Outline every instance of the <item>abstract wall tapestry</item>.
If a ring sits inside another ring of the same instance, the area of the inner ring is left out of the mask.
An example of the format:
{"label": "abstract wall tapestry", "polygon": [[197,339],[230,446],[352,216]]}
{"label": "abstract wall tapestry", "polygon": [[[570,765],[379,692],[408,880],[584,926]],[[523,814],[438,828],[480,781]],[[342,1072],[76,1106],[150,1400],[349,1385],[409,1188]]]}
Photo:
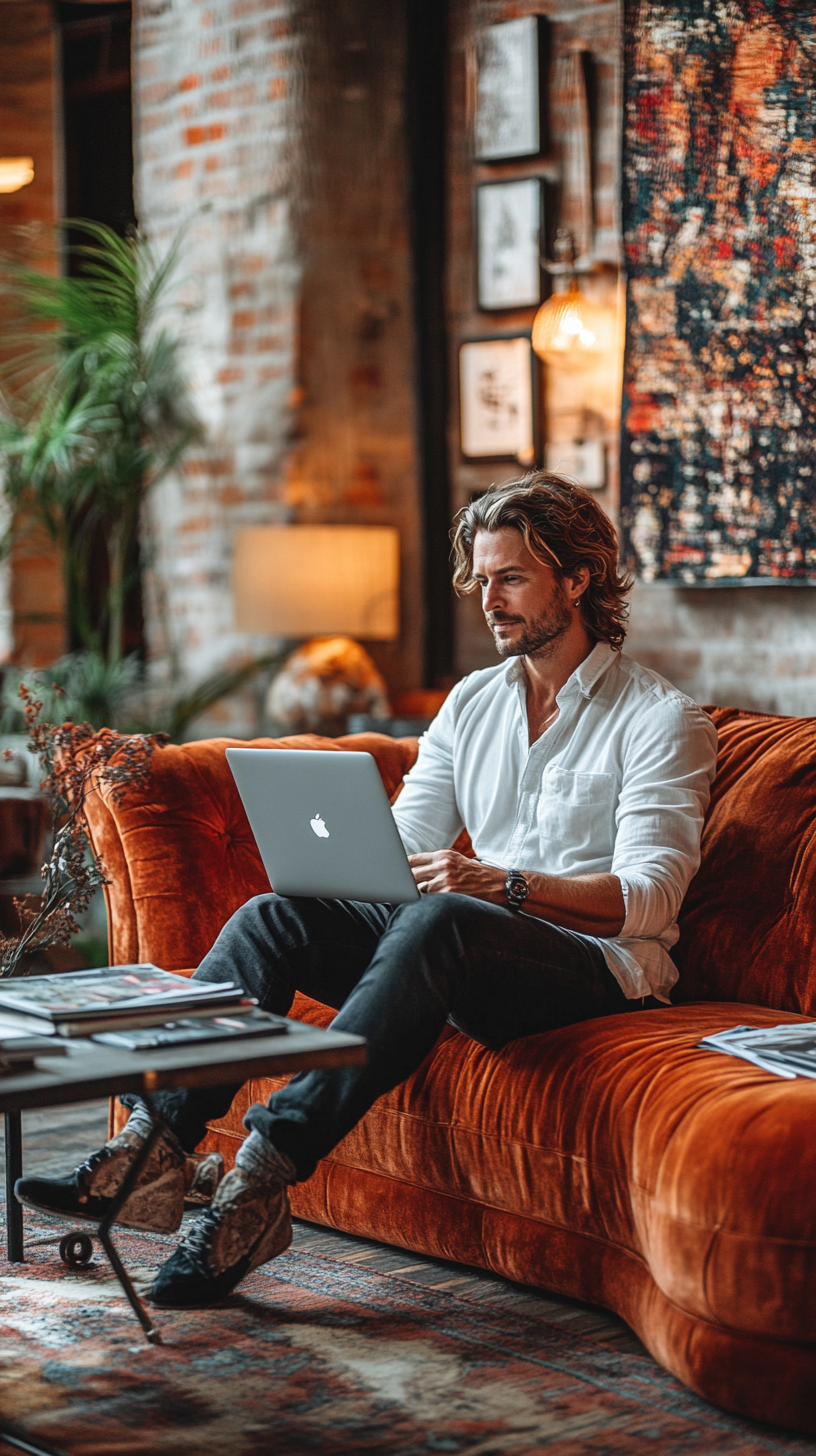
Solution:
{"label": "abstract wall tapestry", "polygon": [[816,0],[626,0],[626,57],[624,147],[624,224],[628,277],[627,338],[622,439],[622,521],[628,565],[643,579],[709,584],[738,580],[816,582]]}

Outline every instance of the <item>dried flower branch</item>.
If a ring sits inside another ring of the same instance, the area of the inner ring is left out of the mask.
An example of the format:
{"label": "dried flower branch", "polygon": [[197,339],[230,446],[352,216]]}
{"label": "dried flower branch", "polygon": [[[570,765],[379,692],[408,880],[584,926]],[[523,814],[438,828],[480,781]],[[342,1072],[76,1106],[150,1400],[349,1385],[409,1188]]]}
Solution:
{"label": "dried flower branch", "polygon": [[75,917],[87,909],[96,890],[109,881],[103,863],[93,852],[87,829],[85,806],[88,796],[101,789],[109,790],[113,803],[120,803],[128,785],[146,777],[154,749],[167,741],[166,735],[124,737],[108,729],[95,730],[87,723],[77,725],[67,722],[59,726],[40,721],[43,704],[24,683],[19,690],[28,726],[29,750],[38,757],[43,775],[40,790],[51,805],[54,821],[53,851],[41,870],[44,886],[39,908],[33,908],[24,900],[14,899],[22,931],[14,938],[0,934],[0,978],[24,973],[23,960],[36,949],[68,944],[79,928]]}

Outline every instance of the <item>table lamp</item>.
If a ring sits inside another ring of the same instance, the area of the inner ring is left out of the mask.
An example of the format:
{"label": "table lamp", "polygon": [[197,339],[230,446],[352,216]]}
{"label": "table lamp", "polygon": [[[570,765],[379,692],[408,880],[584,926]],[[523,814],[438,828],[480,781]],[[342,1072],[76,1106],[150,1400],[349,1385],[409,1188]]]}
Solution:
{"label": "table lamp", "polygon": [[343,733],[349,714],[370,713],[380,717],[388,714],[388,690],[374,663],[355,639],[389,641],[399,636],[399,532],[392,527],[322,526],[251,526],[237,530],[233,564],[233,595],[236,627],[241,631],[295,639],[313,638],[292,655],[271,684],[267,701],[268,717],[289,732]]}
{"label": "table lamp", "polygon": [[370,640],[395,640],[399,634],[399,533],[395,528],[366,526],[300,525],[246,527],[236,531],[233,565],[233,594],[236,627],[240,631],[294,638],[339,634]]}

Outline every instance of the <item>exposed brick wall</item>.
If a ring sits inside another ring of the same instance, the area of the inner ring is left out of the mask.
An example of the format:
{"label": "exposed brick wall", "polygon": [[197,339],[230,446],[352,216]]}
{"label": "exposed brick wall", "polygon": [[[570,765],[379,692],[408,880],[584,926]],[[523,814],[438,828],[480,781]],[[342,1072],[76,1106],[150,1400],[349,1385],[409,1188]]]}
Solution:
{"label": "exposed brick wall", "polygon": [[816,716],[816,590],[806,587],[771,586],[767,587],[683,588],[666,583],[636,584],[633,596],[627,651],[637,660],[659,671],[699,702],[798,716]]}
{"label": "exposed brick wall", "polygon": [[[409,269],[400,88],[401,38],[392,16],[355,0],[342,7],[298,6],[294,0],[227,0],[223,4],[185,0],[136,0],[134,7],[134,97],[137,211],[142,224],[161,246],[189,219],[181,266],[191,382],[207,437],[178,476],[158,487],[152,502],[153,565],[148,578],[148,619],[152,654],[172,672],[190,679],[243,652],[268,649],[268,641],[237,636],[232,625],[230,566],[234,529],[251,523],[299,520],[396,524],[402,530],[407,601],[417,597],[416,492],[413,469]],[[412,623],[400,643],[373,648],[394,689],[417,684],[420,634]],[[253,731],[251,694],[219,714],[236,730]]]}
{"label": "exposed brick wall", "polygon": [[[42,0],[6,0],[0,7],[0,155],[34,157],[34,182],[15,193],[0,195],[0,250],[26,264],[53,269],[56,263],[51,226],[62,213],[62,179],[59,167],[58,92],[56,77],[56,37],[50,5]],[[58,556],[48,540],[38,534],[17,545],[10,563],[0,565],[0,663],[11,656],[15,662],[39,665],[54,660],[65,648],[63,579]],[[4,315],[0,311],[0,338]]]}
{"label": "exposed brick wall", "polygon": [[[149,629],[155,661],[177,677],[194,677],[227,659],[269,645],[234,633],[229,579],[232,534],[239,524],[281,520],[365,521],[399,525],[403,542],[403,634],[400,643],[374,650],[395,692],[420,682],[421,603],[402,93],[402,8],[351,0],[134,0],[134,43],[137,190],[141,220],[161,247],[185,220],[189,228],[179,275],[192,385],[207,436],[180,476],[161,485],[152,502],[155,552],[149,576]],[[457,348],[460,339],[530,325],[533,310],[481,315],[475,307],[473,187],[489,176],[539,173],[547,181],[551,223],[555,222],[560,149],[558,108],[554,108],[550,153],[534,163],[477,169],[472,163],[472,46],[481,24],[535,11],[550,17],[553,61],[574,44],[593,54],[597,84],[595,252],[612,260],[619,251],[617,164],[620,112],[618,6],[608,0],[451,0],[449,280],[452,506],[515,468],[463,462],[458,451]],[[785,588],[684,589],[657,583],[634,591],[630,650],[698,697],[787,712],[816,712],[816,629],[809,590]],[[43,230],[61,213],[54,32],[45,0],[3,0],[0,60],[0,125],[3,153],[34,154],[36,177],[31,187],[0,199],[0,245],[41,263]],[[9,650],[12,625],[17,660],[44,662],[64,651],[61,574],[53,551],[37,549],[0,575],[0,660]],[[475,601],[463,603],[457,624],[459,670],[495,660]],[[203,725],[254,732],[253,699],[249,694]],[[543,401],[550,432],[571,430],[568,401],[551,386]],[[616,386],[608,381],[603,409],[607,442],[614,440]],[[610,449],[609,486],[599,499],[616,514],[616,458]]]}
{"label": "exposed brick wall", "polygon": [[182,473],[160,484],[151,501],[152,557],[147,584],[148,630],[153,658],[175,677],[199,677],[247,646],[233,631],[230,588],[231,539],[237,526],[283,518],[282,469],[292,420],[290,399],[296,383],[296,349],[300,271],[292,223],[290,148],[295,137],[291,96],[296,53],[289,0],[238,0],[225,4],[193,3],[189,0],[136,0],[133,17],[134,146],[137,215],[160,250],[187,225],[178,274],[188,348],[186,358],[195,405],[206,431],[203,445],[189,455]]}

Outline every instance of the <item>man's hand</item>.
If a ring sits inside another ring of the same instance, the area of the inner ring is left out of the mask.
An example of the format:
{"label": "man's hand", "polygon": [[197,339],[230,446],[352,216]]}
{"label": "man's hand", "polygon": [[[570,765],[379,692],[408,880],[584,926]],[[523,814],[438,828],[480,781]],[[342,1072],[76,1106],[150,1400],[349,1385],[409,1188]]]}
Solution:
{"label": "man's hand", "polygon": [[504,883],[508,874],[505,870],[487,865],[449,849],[409,856],[409,863],[420,894],[439,893],[460,893],[494,903],[505,903]]}
{"label": "man's hand", "polygon": [[[607,873],[570,877],[531,873],[521,868],[531,891],[524,903],[523,914],[535,916],[580,933],[608,938],[620,935],[625,921],[626,909],[620,880],[614,874]],[[409,856],[409,864],[420,893],[460,893],[503,906],[507,905],[505,886],[508,870],[487,865],[449,849]]]}

